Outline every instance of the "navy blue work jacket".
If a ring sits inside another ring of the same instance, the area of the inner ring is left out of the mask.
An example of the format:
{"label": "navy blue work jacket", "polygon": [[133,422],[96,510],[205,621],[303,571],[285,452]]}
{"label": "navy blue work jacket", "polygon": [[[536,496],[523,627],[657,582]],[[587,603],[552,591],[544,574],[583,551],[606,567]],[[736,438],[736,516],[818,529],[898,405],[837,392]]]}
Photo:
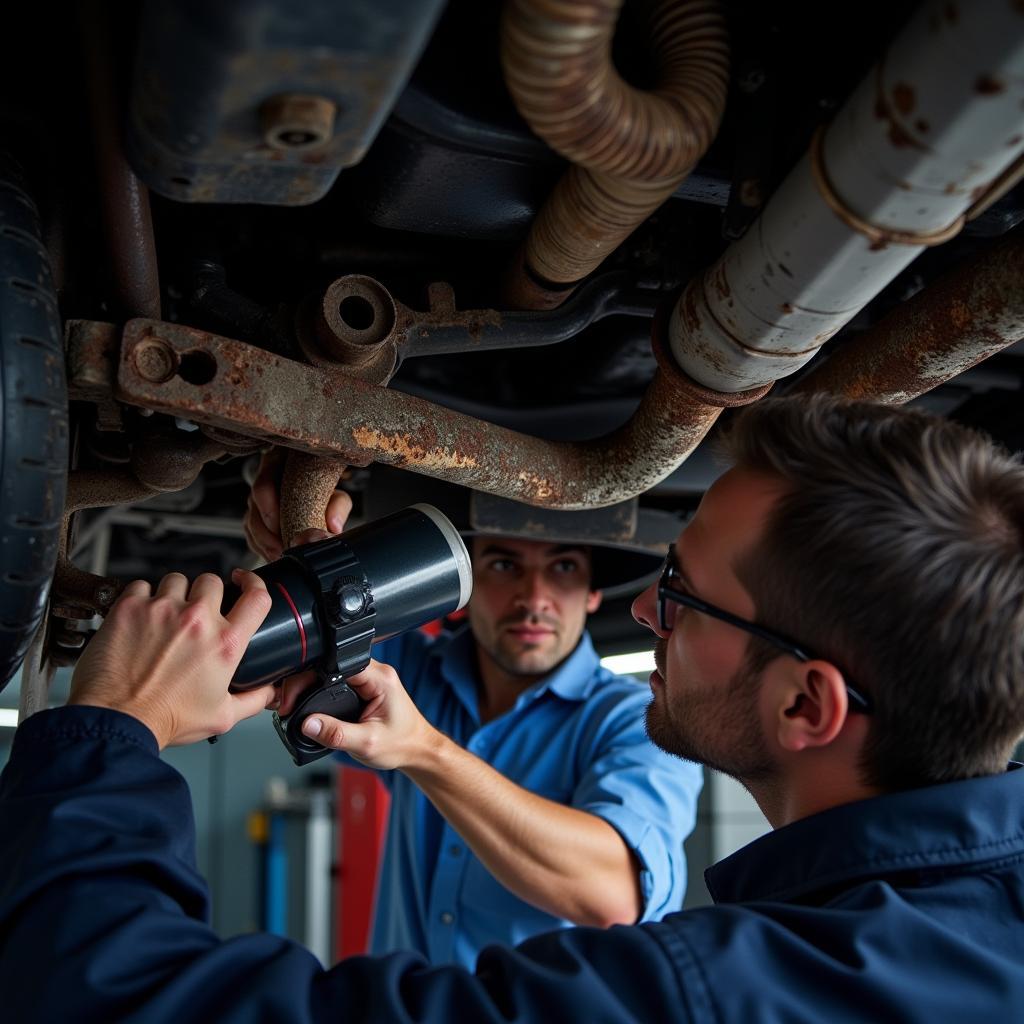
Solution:
{"label": "navy blue work jacket", "polygon": [[160,760],[152,734],[128,715],[76,706],[39,713],[20,727],[0,785],[0,1018],[13,1023],[51,1022],[373,1022],[662,1022],[1023,1021],[1024,1006],[1024,773],[1019,771],[877,798],[832,809],[765,836],[709,871],[709,883],[719,905],[670,915],[661,922],[602,930],[578,927],[535,937],[516,948],[490,947],[481,954],[475,975],[458,966],[430,966],[416,954],[352,958],[325,972],[308,951],[280,937],[257,933],[222,942],[207,926],[208,892],[195,867],[193,822],[188,789],[178,773]]}

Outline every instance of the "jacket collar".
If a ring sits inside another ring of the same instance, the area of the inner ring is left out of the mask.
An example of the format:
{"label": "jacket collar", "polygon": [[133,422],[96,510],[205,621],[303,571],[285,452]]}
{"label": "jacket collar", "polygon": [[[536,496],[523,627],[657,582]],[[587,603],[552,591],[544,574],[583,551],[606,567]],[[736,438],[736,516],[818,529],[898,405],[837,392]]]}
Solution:
{"label": "jacket collar", "polygon": [[1022,766],[1013,763],[1006,773],[895,793],[843,805],[800,820],[756,840],[704,872],[714,902],[738,902],[768,900],[792,902],[805,901],[864,879],[912,873],[922,882],[929,876],[1024,853],[1024,773],[1016,770]]}

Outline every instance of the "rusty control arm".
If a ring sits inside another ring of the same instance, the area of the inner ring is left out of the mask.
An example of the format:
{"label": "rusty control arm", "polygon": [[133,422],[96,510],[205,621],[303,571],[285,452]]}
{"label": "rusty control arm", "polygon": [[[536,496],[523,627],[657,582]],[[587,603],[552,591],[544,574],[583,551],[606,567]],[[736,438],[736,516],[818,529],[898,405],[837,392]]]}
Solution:
{"label": "rusty control arm", "polygon": [[630,421],[608,435],[583,442],[551,442],[512,431],[354,377],[345,378],[265,352],[244,343],[180,325],[137,319],[126,324],[122,335],[115,397],[120,401],[313,454],[330,457],[361,467],[376,460],[535,505],[566,509],[600,507],[640,494],[672,472],[702,439],[725,405],[745,404],[765,394],[767,387],[727,397],[695,385],[666,358],[658,331],[654,347],[660,366]]}

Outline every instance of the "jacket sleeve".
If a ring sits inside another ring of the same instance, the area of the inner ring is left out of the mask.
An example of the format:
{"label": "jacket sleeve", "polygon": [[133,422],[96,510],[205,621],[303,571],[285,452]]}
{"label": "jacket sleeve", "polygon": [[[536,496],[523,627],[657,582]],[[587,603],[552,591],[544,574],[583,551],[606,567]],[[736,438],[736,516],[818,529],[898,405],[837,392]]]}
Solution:
{"label": "jacket sleeve", "polygon": [[303,947],[279,937],[253,933],[222,942],[208,926],[208,889],[195,867],[193,818],[187,787],[178,773],[159,759],[154,738],[136,719],[101,708],[71,707],[38,713],[18,729],[10,759],[0,780],[0,979],[5,1019],[26,1023],[72,1019],[77,1022],[268,1021],[283,1022],[488,1021],[684,1019],[685,1001],[671,957],[645,928],[577,929],[544,935],[512,951],[495,947],[482,954],[475,975],[456,967],[431,967],[415,954],[352,958],[327,971]]}

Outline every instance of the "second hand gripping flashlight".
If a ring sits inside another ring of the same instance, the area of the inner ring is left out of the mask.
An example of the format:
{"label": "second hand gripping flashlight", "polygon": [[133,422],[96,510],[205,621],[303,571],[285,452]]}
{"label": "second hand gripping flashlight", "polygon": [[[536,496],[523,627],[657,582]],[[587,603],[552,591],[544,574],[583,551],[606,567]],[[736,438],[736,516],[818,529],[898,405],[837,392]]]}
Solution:
{"label": "second hand gripping flashlight", "polygon": [[369,664],[372,644],[456,611],[469,601],[473,575],[466,546],[452,523],[435,506],[418,504],[334,537],[290,549],[279,559],[255,571],[265,582],[274,604],[250,643],[230,684],[233,692],[251,689],[313,667],[318,677],[286,718],[274,714],[275,729],[297,765],[306,764],[332,752],[300,732],[305,717],[317,712],[348,721],[358,721],[364,705],[346,680]]}

